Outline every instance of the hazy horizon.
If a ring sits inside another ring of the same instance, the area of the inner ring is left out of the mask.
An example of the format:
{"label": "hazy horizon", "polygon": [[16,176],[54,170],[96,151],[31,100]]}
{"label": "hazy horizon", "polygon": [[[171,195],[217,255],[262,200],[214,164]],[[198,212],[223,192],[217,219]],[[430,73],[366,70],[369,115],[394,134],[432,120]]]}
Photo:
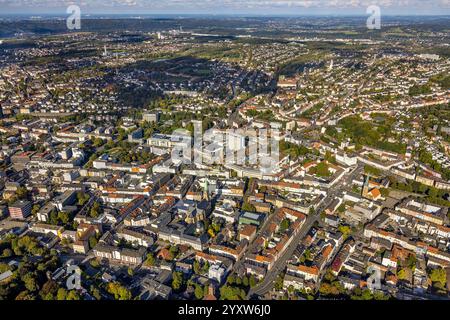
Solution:
{"label": "hazy horizon", "polygon": [[371,5],[379,5],[382,15],[409,16],[436,15],[450,15],[450,0],[315,0],[182,0],[97,0],[83,1],[45,0],[0,0],[2,11],[1,16],[10,15],[66,15],[66,10],[69,5],[74,4],[79,5],[84,15],[212,15],[267,16],[285,16],[332,15],[336,16],[349,15],[366,15],[366,8]]}
{"label": "hazy horizon", "polygon": [[[105,12],[85,13],[81,12],[83,17],[100,18],[115,18],[119,17],[128,18],[189,18],[193,17],[212,18],[225,18],[229,17],[244,18],[290,18],[313,17],[323,18],[330,17],[350,17],[367,17],[369,14],[347,13],[315,13],[293,14],[266,14],[236,13],[237,14],[229,13],[218,14],[212,13],[140,13],[136,12],[124,13],[113,13]],[[0,13],[0,18],[18,17],[29,18],[66,18],[68,14],[64,12],[46,13],[41,13],[37,12],[33,13],[19,13],[13,12],[11,13]],[[383,17],[412,17],[416,18],[423,17],[443,17],[441,18],[450,17],[450,14],[426,13],[410,14],[393,13],[389,14],[384,14]]]}

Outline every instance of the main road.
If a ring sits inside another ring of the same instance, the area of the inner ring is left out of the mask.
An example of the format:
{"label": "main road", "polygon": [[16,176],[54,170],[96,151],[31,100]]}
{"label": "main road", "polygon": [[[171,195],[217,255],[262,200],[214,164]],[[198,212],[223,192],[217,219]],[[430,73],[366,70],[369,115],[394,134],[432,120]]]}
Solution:
{"label": "main road", "polygon": [[306,236],[308,232],[311,228],[320,218],[320,213],[333,201],[333,197],[327,196],[323,201],[321,205],[317,208],[313,214],[308,215],[305,222],[298,233],[295,238],[284,252],[280,258],[276,261],[274,265],[266,274],[262,281],[248,292],[248,297],[255,295],[263,295],[268,292],[273,288],[274,282],[279,273],[284,270],[287,262],[292,256],[295,250],[299,244],[302,239]]}
{"label": "main road", "polygon": [[315,223],[320,220],[320,215],[326,207],[330,205],[333,200],[342,194],[342,189],[351,184],[352,180],[359,176],[363,170],[362,166],[357,166],[348,173],[335,185],[330,188],[326,197],[315,211],[313,214],[307,216],[306,220],[300,231],[279,259],[275,263],[273,267],[269,270],[261,282],[253,288],[249,290],[247,298],[256,295],[261,296],[272,290],[275,280],[279,273],[285,269],[287,261],[291,258],[300,241],[306,236],[308,232]]}

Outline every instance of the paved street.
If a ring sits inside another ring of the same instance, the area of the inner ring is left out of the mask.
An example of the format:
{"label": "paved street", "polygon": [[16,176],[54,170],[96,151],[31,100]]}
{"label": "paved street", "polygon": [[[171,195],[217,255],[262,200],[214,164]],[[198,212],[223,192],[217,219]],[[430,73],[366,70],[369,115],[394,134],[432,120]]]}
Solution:
{"label": "paved street", "polygon": [[358,166],[343,177],[338,183],[328,190],[327,196],[322,203],[312,215],[308,215],[306,220],[299,233],[292,242],[281,257],[277,260],[273,268],[269,270],[261,283],[260,283],[249,291],[248,296],[250,297],[254,295],[263,295],[270,291],[274,287],[274,282],[279,273],[283,271],[286,266],[287,261],[291,258],[295,250],[301,241],[306,235],[315,222],[320,220],[320,214],[335,198],[341,194],[343,189],[346,185],[350,185],[352,180],[358,178],[363,170],[363,166]]}
{"label": "paved street", "polygon": [[266,276],[264,277],[263,281],[249,291],[248,296],[258,295],[262,295],[269,291],[273,288],[274,282],[278,274],[283,271],[285,267],[288,260],[290,259],[303,237],[305,237],[308,232],[315,222],[320,220],[320,213],[330,204],[333,198],[329,196],[324,199],[324,200],[315,212],[314,214],[307,216],[306,220],[299,233],[285,251],[283,255],[277,260],[273,268],[267,272]]}

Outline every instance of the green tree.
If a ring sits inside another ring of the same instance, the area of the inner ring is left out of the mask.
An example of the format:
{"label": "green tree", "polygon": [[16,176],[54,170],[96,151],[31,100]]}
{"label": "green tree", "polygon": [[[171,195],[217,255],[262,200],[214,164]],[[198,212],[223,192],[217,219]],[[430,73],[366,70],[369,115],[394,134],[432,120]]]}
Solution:
{"label": "green tree", "polygon": [[230,274],[227,278],[227,284],[232,285],[235,283],[236,279],[236,277],[232,274]]}
{"label": "green tree", "polygon": [[59,288],[57,292],[57,300],[66,300],[67,294],[67,290],[63,288]]}
{"label": "green tree", "polygon": [[32,214],[35,215],[39,212],[40,208],[41,207],[37,204],[35,204],[34,206],[33,204],[32,210]]}
{"label": "green tree", "polygon": [[116,300],[131,300],[132,296],[131,292],[126,288],[119,283],[117,282],[113,282],[108,284],[107,289],[108,293],[112,294]]}
{"label": "green tree", "polygon": [[249,285],[249,280],[247,276],[244,276],[242,280],[242,284],[246,287],[250,286]]}
{"label": "green tree", "polygon": [[58,215],[56,211],[54,210],[53,209],[50,213],[49,218],[49,224],[54,225],[58,225]]}
{"label": "green tree", "polygon": [[24,187],[20,187],[17,189],[15,194],[17,199],[26,199],[28,196],[28,190]]}
{"label": "green tree", "polygon": [[98,241],[95,236],[91,236],[89,239],[89,247],[92,249],[97,245]]}
{"label": "green tree", "polygon": [[193,269],[195,274],[200,274],[201,270],[201,268],[200,264],[196,259],[193,264]]}
{"label": "green tree", "polygon": [[280,227],[280,232],[284,232],[289,228],[290,224],[290,223],[289,219],[285,219],[281,222]]}
{"label": "green tree", "polygon": [[335,296],[340,294],[340,289],[332,284],[325,282],[323,282],[320,286],[319,291],[321,294],[326,296],[329,295],[333,295]]}
{"label": "green tree", "polygon": [[148,253],[150,254],[147,254],[147,259],[146,257],[145,265],[150,266],[154,266],[156,262],[154,255],[152,253]]}
{"label": "green tree", "polygon": [[383,198],[384,198],[388,197],[390,192],[389,193],[389,189],[385,188],[381,188],[380,191],[381,194]]}
{"label": "green tree", "polygon": [[177,246],[171,246],[169,249],[170,254],[171,256],[171,260],[175,259],[177,256],[179,252],[179,250]]}
{"label": "green tree", "polygon": [[327,177],[331,175],[330,170],[329,172],[329,167],[327,163],[323,161],[318,164],[315,169],[317,170],[315,172],[318,176],[323,177]]}
{"label": "green tree", "polygon": [[91,208],[89,213],[90,217],[94,218],[98,218],[98,217],[100,214],[100,207],[99,203],[95,202],[94,202],[93,206]]}
{"label": "green tree", "polygon": [[218,233],[220,231],[221,227],[221,225],[219,224],[213,223],[212,226],[215,233]]}
{"label": "green tree", "polygon": [[96,259],[91,259],[89,262],[92,267],[95,268],[99,268],[100,264],[98,260]]}
{"label": "green tree", "polygon": [[100,290],[96,287],[92,285],[90,287],[90,292],[93,297],[97,300],[101,300],[102,297],[101,294]]}
{"label": "green tree", "polygon": [[283,286],[284,279],[284,275],[283,274],[279,274],[276,279],[274,285],[275,290],[280,291],[278,290],[282,290]]}
{"label": "green tree", "polygon": [[365,165],[364,168],[365,173],[370,175],[373,176],[379,176],[381,175],[381,171],[378,169],[374,167],[367,165]]}
{"label": "green tree", "polygon": [[209,270],[210,265],[209,265],[208,261],[205,261],[205,262],[202,267],[201,272],[203,273],[207,273]]}
{"label": "green tree", "polygon": [[257,283],[257,281],[254,275],[252,275],[254,274],[250,275],[249,281],[249,285],[252,289]]}
{"label": "green tree", "polygon": [[409,88],[409,95],[411,96],[415,96],[424,94],[428,94],[432,93],[432,91],[429,85],[427,84],[423,85],[413,85],[413,86]]}
{"label": "green tree", "polygon": [[376,300],[389,300],[390,296],[389,295],[385,295],[382,291],[375,290],[373,294],[373,298]]}
{"label": "green tree", "polygon": [[173,272],[172,275],[172,289],[176,291],[180,290],[183,284],[183,274],[180,272]]}
{"label": "green tree", "polygon": [[100,138],[95,138],[93,142],[94,147],[99,147],[103,145],[104,143],[104,141]]}
{"label": "green tree", "polygon": [[368,289],[364,289],[366,290],[363,290],[361,297],[364,300],[372,300],[373,298],[372,292]]}
{"label": "green tree", "polygon": [[417,260],[415,255],[413,254],[409,254],[406,263],[409,268],[414,271],[416,266]]}
{"label": "green tree", "polygon": [[9,265],[5,263],[0,263],[0,273],[3,273],[9,271],[10,269]]}
{"label": "green tree", "polygon": [[26,273],[22,279],[26,288],[30,291],[33,292],[37,290],[38,289],[38,285],[35,276],[31,273]]}
{"label": "green tree", "polygon": [[406,280],[407,278],[407,273],[405,269],[401,269],[397,272],[397,276],[399,280]]}
{"label": "green tree", "polygon": [[220,288],[220,299],[223,300],[244,300],[246,296],[246,294],[244,290],[237,287],[226,285],[225,285]]}
{"label": "green tree", "polygon": [[2,256],[6,258],[11,257],[13,254],[12,250],[8,248],[5,248],[3,251]]}
{"label": "green tree", "polygon": [[351,228],[350,226],[340,225],[338,228],[338,229],[343,235],[344,239],[347,239],[350,235],[352,232]]}
{"label": "green tree", "polygon": [[42,287],[39,293],[44,300],[54,300],[56,294],[58,290],[58,286],[57,283],[51,280],[48,280]]}
{"label": "green tree", "polygon": [[36,300],[36,298],[33,294],[26,290],[21,292],[16,296],[15,300]]}
{"label": "green tree", "polygon": [[244,211],[253,212],[257,211],[256,210],[255,206],[247,202],[245,202],[242,206],[241,210]]}
{"label": "green tree", "polygon": [[196,298],[197,299],[199,300],[203,299],[204,295],[204,291],[202,287],[200,285],[196,285],[195,287],[194,294]]}
{"label": "green tree", "polygon": [[70,218],[70,215],[66,212],[61,211],[61,212],[58,213],[58,219],[61,223],[65,225],[69,222]]}
{"label": "green tree", "polygon": [[78,205],[83,206],[89,199],[89,195],[88,195],[83,192],[79,192],[78,191],[77,196]]}
{"label": "green tree", "polygon": [[77,291],[73,290],[69,291],[66,297],[66,300],[81,300],[81,298]]}
{"label": "green tree", "polygon": [[442,287],[445,286],[446,282],[446,272],[444,269],[440,268],[438,268],[431,270],[430,277],[430,278],[433,283],[440,283]]}

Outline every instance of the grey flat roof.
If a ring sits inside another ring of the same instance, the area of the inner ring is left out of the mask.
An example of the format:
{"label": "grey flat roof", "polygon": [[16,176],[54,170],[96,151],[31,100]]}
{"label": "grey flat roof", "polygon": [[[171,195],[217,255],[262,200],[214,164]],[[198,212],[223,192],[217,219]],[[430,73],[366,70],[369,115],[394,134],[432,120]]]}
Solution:
{"label": "grey flat roof", "polygon": [[242,216],[243,217],[255,220],[259,220],[260,219],[262,215],[260,214],[249,212],[247,212],[247,211],[243,213]]}

